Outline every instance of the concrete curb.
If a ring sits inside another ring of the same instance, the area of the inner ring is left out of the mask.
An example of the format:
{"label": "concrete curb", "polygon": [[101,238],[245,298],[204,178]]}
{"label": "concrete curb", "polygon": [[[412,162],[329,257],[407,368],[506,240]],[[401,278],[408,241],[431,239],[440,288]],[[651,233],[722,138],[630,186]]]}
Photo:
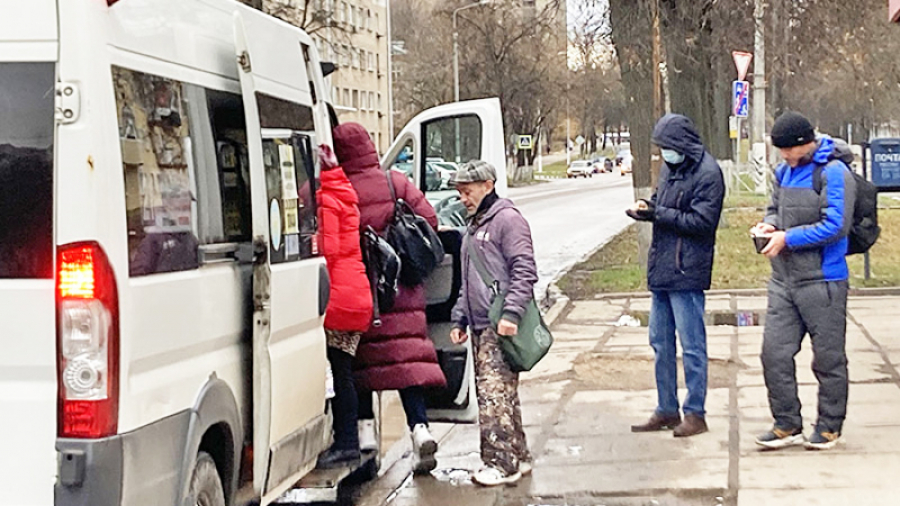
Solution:
{"label": "concrete curb", "polygon": [[[559,289],[554,286],[556,285],[551,285],[551,288],[555,288],[559,295],[555,296],[552,304],[545,314],[545,321],[548,326],[552,326],[556,321],[565,311],[569,307],[570,299],[559,292]],[[552,296],[548,295],[548,299]],[[548,287],[548,292],[551,290]]]}
{"label": "concrete curb", "polygon": [[[848,291],[850,296],[857,297],[896,296],[900,296],[900,287],[886,287],[882,288],[852,288]],[[706,291],[707,297],[714,296],[726,296],[763,297],[767,296],[767,289],[761,288],[756,289],[711,290]],[[641,291],[637,292],[621,292],[598,294],[590,299],[577,299],[581,301],[598,300],[605,300],[629,298],[645,298],[651,295],[649,291]]]}

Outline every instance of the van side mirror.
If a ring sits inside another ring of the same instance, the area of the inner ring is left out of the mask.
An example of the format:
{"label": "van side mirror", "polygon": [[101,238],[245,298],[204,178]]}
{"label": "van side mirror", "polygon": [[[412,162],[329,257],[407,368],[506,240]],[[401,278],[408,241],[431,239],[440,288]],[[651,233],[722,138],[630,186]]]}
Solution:
{"label": "van side mirror", "polygon": [[337,68],[335,64],[331,62],[324,62],[320,62],[322,73],[324,78],[335,72]]}

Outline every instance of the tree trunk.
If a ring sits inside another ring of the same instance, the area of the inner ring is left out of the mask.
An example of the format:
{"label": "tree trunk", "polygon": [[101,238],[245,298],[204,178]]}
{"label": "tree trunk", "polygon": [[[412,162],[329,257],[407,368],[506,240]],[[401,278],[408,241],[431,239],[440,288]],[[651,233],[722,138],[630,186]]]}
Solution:
{"label": "tree trunk", "polygon": [[[630,144],[633,157],[633,183],[635,199],[648,198],[653,193],[651,165],[651,135],[655,120],[653,116],[653,96],[652,41],[652,18],[648,0],[609,0],[612,31],[612,37],[616,46],[625,95],[625,110],[630,132]],[[639,235],[639,258],[645,267],[650,244],[649,226],[643,223]]]}

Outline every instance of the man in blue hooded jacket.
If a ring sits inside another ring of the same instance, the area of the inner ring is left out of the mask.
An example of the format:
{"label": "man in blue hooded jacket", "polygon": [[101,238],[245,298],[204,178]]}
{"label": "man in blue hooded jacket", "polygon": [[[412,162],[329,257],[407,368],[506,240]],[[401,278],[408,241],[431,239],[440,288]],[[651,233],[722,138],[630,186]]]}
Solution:
{"label": "man in blue hooded jacket", "polygon": [[[656,191],[651,200],[640,200],[626,213],[634,219],[653,222],[653,238],[648,260],[648,286],[652,294],[652,301],[649,325],[649,339],[655,354],[655,369],[658,397],[656,410],[645,424],[631,426],[634,433],[672,429],[675,437],[693,436],[708,431],[705,419],[705,399],[707,390],[708,364],[704,318],[705,306],[705,290],[710,289],[716,233],[721,213],[725,190],[722,172],[715,158],[706,150],[692,121],[683,115],[670,114],[660,119],[654,129],[652,140],[660,149],[665,162],[661,167]],[[683,406],[684,419],[681,418],[677,391],[676,329],[682,345],[684,370],[688,393]]]}
{"label": "man in blue hooded jacket", "polygon": [[[855,202],[855,186],[853,177],[844,163],[835,157],[835,141],[825,135],[818,139],[808,119],[798,113],[786,112],[775,123],[772,130],[772,142],[781,152],[784,162],[776,170],[771,202],[763,221],[752,230],[753,235],[770,237],[767,245],[761,252],[771,260],[772,274],[768,289],[768,305],[761,357],[774,427],[756,438],[756,444],[768,450],[803,444],[810,450],[831,449],[839,440],[847,406],[848,384],[847,359],[845,350],[848,268],[845,258]],[[819,383],[818,402],[818,418],[813,435],[806,441],[802,429],[801,406],[798,396],[795,357],[807,332],[811,336],[814,358],[812,367]]]}

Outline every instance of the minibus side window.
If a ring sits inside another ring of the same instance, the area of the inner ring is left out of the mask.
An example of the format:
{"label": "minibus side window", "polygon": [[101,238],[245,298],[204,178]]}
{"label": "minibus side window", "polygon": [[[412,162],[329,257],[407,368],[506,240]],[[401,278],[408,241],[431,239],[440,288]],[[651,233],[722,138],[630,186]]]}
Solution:
{"label": "minibus side window", "polygon": [[194,269],[199,266],[198,249],[201,244],[250,241],[249,176],[245,126],[241,98],[237,95],[211,90],[167,78],[113,66],[113,73],[124,176],[130,275],[137,276]]}
{"label": "minibus side window", "polygon": [[169,79],[113,66],[113,78],[116,96],[120,143],[124,174],[129,253],[129,272],[133,276],[193,269],[198,266],[198,240],[196,234],[195,206],[192,189],[191,127],[182,83]]}
{"label": "minibus side window", "polygon": [[316,144],[312,108],[262,94],[256,94],[262,130],[263,160],[265,169],[270,227],[270,257],[272,263],[295,261],[318,255],[315,193],[317,181],[313,148]]}
{"label": "minibus side window", "polygon": [[53,173],[54,107],[55,63],[0,63],[0,278],[51,278],[53,273]]}
{"label": "minibus side window", "polygon": [[[251,237],[251,211],[249,161],[243,102],[240,95],[212,90],[206,90],[208,106],[216,148],[216,163],[212,165],[217,168],[214,174],[221,189],[221,217],[225,242],[249,242]],[[212,243],[211,236],[205,243]]]}

